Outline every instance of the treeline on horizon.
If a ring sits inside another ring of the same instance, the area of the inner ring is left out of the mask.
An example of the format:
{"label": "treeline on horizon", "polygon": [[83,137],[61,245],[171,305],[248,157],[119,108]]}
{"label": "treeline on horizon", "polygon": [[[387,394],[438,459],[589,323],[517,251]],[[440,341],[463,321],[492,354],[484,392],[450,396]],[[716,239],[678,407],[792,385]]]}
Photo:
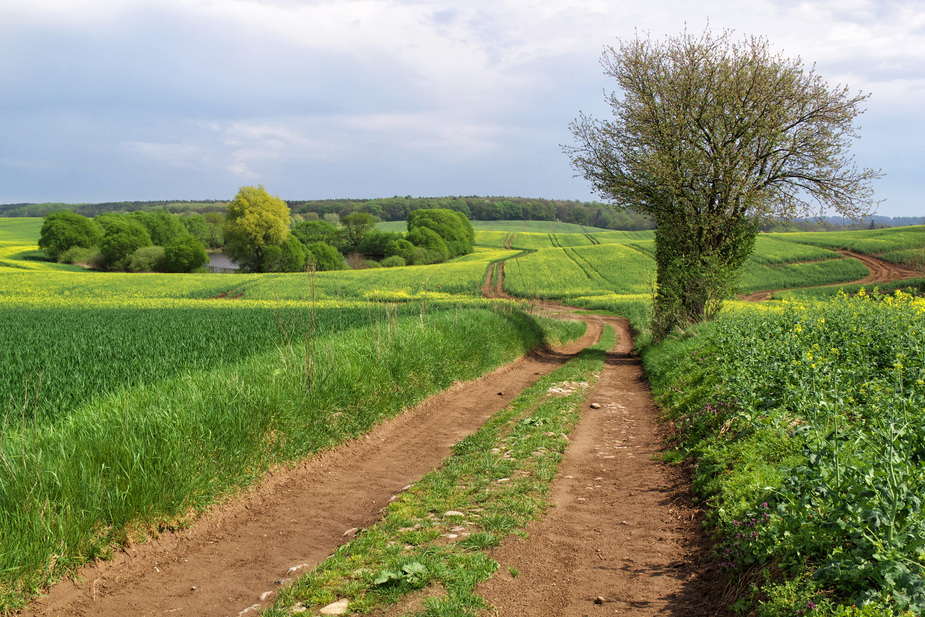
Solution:
{"label": "treeline on horizon", "polygon": [[[365,212],[383,221],[405,221],[409,212],[421,209],[444,208],[461,212],[473,221],[518,220],[555,221],[605,229],[634,231],[654,229],[655,225],[648,216],[629,210],[618,210],[604,203],[517,197],[396,197],[359,199],[286,200],[291,212],[305,220],[323,219],[335,214],[339,218],[358,212]],[[0,217],[43,217],[54,211],[69,210],[91,218],[105,213],[163,209],[176,214],[188,213],[225,212],[228,200],[158,200],[72,204],[64,203],[37,203],[0,204]],[[818,231],[896,227],[924,224],[923,217],[893,217],[874,215],[861,222],[852,221],[839,217],[806,218],[783,222],[772,221],[762,225],[762,231]]]}

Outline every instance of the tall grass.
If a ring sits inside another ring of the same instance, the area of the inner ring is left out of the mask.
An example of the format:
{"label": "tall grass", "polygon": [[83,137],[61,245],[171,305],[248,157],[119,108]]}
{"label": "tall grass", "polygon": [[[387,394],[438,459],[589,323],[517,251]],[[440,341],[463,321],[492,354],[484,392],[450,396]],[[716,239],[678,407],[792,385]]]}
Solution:
{"label": "tall grass", "polygon": [[43,424],[36,421],[4,431],[0,451],[0,610],[10,611],[43,586],[140,530],[172,524],[191,510],[199,509],[257,478],[271,464],[301,457],[363,432],[380,420],[459,380],[470,378],[526,352],[543,341],[545,322],[500,304],[496,310],[463,309],[401,316],[395,311],[372,325],[311,338],[304,330],[294,330],[274,349],[205,370],[189,370],[163,380],[138,385],[92,399],[55,423]]}
{"label": "tall grass", "polygon": [[698,328],[696,337],[673,338],[643,354],[652,386],[682,432],[683,450],[695,459],[695,486],[710,503],[711,519],[722,541],[719,564],[741,580],[739,608],[760,615],[921,615],[925,609],[925,523],[921,500],[925,484],[923,409],[925,387],[925,300],[900,293],[873,300],[866,294],[809,304],[789,303],[773,306],[734,307],[716,321]]}

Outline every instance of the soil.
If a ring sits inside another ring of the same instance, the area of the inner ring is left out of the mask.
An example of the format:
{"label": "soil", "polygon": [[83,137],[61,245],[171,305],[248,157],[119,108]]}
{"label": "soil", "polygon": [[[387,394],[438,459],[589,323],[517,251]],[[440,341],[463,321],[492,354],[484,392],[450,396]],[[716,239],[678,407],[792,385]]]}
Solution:
{"label": "soil", "polygon": [[[880,259],[870,255],[857,253],[845,250],[836,251],[845,256],[859,260],[867,267],[870,273],[867,277],[848,283],[839,283],[827,286],[833,287],[850,284],[874,285],[912,278],[921,277],[922,273],[912,268]],[[769,299],[777,291],[783,290],[761,291],[741,297],[746,301],[763,301]]]}
{"label": "soil", "polygon": [[[626,320],[569,311],[589,324],[588,332],[580,341],[556,350],[548,349],[512,363],[474,381],[459,384],[375,428],[370,434],[293,466],[274,470],[259,487],[209,511],[184,531],[164,533],[149,542],[123,548],[111,560],[86,566],[75,579],[60,582],[24,610],[23,615],[99,616],[150,615],[247,615],[269,605],[281,584],[323,560],[358,530],[374,522],[391,499],[444,460],[453,444],[476,429],[524,389],[597,340],[605,324],[612,324],[621,335],[591,396],[551,489],[551,507],[545,517],[528,527],[528,539],[511,537],[493,553],[502,570],[478,589],[500,615],[722,615],[724,584],[701,526],[702,511],[693,503],[686,469],[658,461],[665,441],[639,358],[632,351],[632,337]],[[870,266],[874,282],[916,275],[867,256],[855,256]],[[501,282],[492,289],[490,272],[485,285],[486,295],[503,294]],[[546,310],[568,311],[546,305]]]}
{"label": "soil", "polygon": [[502,565],[499,573],[479,587],[478,593],[496,608],[488,613],[507,616],[666,615],[688,616],[725,615],[720,603],[725,584],[710,554],[710,545],[702,530],[702,511],[691,501],[689,476],[683,467],[659,462],[666,443],[656,419],[658,415],[639,358],[634,354],[629,324],[625,319],[597,318],[614,326],[619,334],[618,346],[609,355],[600,379],[589,398],[580,422],[570,437],[570,445],[551,491],[551,507],[546,516],[528,527],[528,540],[512,536],[492,556]]}

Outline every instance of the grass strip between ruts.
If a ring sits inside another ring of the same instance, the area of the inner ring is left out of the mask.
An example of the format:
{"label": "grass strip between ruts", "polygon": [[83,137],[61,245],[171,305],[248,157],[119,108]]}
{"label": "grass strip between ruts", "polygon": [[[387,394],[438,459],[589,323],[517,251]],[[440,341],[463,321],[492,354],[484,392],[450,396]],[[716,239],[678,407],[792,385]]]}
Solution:
{"label": "grass strip between ruts", "polygon": [[477,583],[490,578],[499,565],[483,552],[512,533],[525,535],[522,528],[545,512],[549,488],[568,444],[567,436],[578,421],[583,404],[600,375],[607,352],[616,345],[616,333],[608,326],[599,342],[525,390],[478,431],[454,445],[453,454],[440,466],[392,501],[381,520],[335,551],[333,555],[281,592],[275,604],[262,614],[272,616],[295,614],[315,615],[325,605],[347,599],[350,613],[367,613],[406,600],[408,595],[424,589],[412,615],[473,615],[487,604],[473,592]]}

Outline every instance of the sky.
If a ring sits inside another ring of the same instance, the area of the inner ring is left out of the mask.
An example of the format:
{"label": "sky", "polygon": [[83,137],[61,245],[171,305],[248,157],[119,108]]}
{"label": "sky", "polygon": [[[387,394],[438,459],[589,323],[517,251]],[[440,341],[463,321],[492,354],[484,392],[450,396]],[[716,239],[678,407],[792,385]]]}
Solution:
{"label": "sky", "polygon": [[457,0],[0,0],[0,203],[231,199],[241,186],[260,185],[284,200],[405,196],[487,195],[601,200],[571,166],[562,146],[575,144],[568,125],[582,112],[604,120],[611,115],[604,97],[617,86],[599,65],[604,49],[639,35],[661,40],[684,32],[734,30],[733,37],[762,36],[783,56],[801,59],[831,84],[870,94],[852,152],[859,166],[880,169],[886,175],[874,184],[880,215],[923,217],[925,185],[925,1],[798,0]]}

